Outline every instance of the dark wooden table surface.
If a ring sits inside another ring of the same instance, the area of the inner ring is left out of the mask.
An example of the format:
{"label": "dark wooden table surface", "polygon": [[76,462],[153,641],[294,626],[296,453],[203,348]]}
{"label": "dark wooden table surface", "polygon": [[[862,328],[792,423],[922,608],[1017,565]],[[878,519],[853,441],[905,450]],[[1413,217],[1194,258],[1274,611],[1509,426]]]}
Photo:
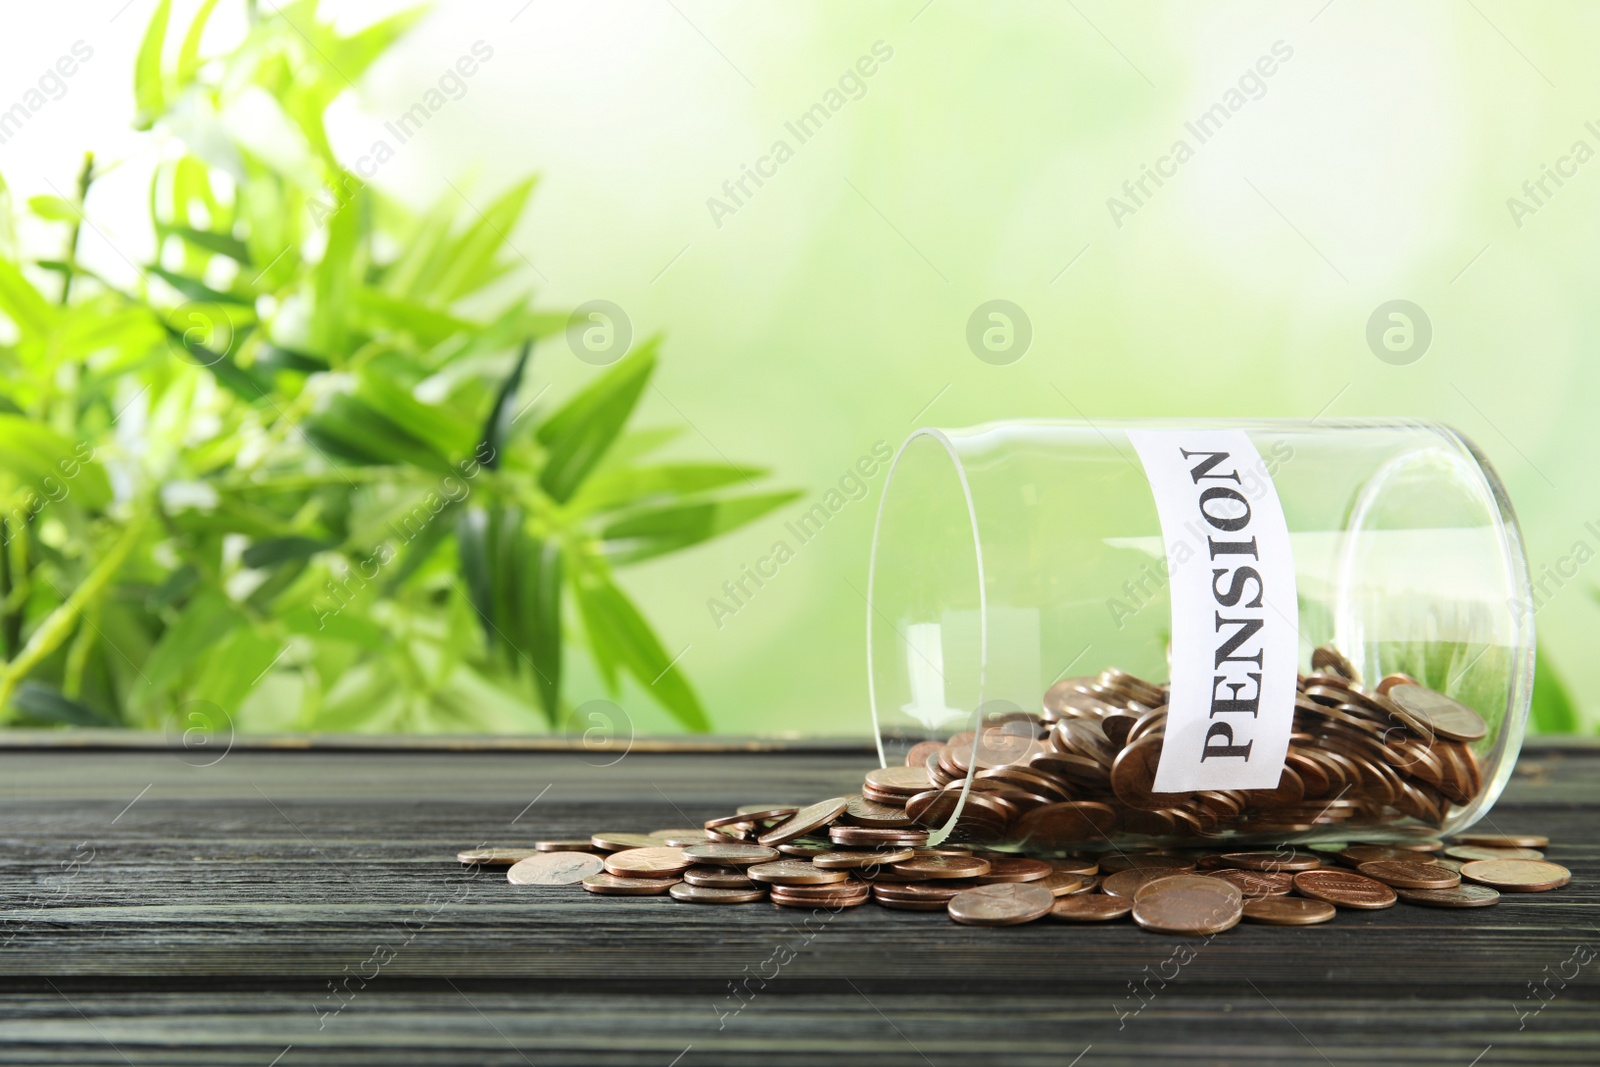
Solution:
{"label": "dark wooden table surface", "polygon": [[1574,884],[1553,894],[1510,896],[1493,909],[1446,911],[1403,906],[1300,929],[1243,925],[1210,940],[1153,936],[1129,924],[1083,927],[1046,922],[1008,929],[961,928],[943,916],[863,907],[828,916],[771,907],[695,907],[664,898],[592,898],[576,887],[510,887],[498,871],[475,876],[452,861],[459,848],[610,830],[692,825],[744,803],[813,800],[858,785],[866,750],[692,753],[634,751],[611,767],[594,755],[564,752],[261,751],[237,747],[217,763],[190,751],[0,750],[0,1063],[103,1064],[636,1064],[689,1067],[711,1064],[1103,1065],[1123,1062],[1472,1065],[1600,1063],[1600,750],[1530,748],[1491,822],[1502,830],[1548,833],[1551,857],[1574,870]]}

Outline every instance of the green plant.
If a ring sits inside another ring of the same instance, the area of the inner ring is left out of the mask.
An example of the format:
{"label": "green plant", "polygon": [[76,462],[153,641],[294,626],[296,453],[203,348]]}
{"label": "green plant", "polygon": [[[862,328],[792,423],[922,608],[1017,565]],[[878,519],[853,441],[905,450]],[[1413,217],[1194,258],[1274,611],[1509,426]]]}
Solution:
{"label": "green plant", "polygon": [[[86,204],[103,172],[89,156],[73,197],[34,197],[28,210],[58,229],[62,253],[26,256],[11,234],[12,209],[0,183],[0,707],[5,722],[158,726],[198,707],[209,721],[269,692],[273,726],[313,729],[526,728],[535,702],[549,725],[561,723],[563,662],[578,650],[614,691],[626,674],[688,730],[710,728],[699,699],[612,570],[690,547],[769,512],[794,494],[741,491],[765,471],[732,464],[652,461],[676,431],[627,429],[657,362],[657,340],[643,343],[552,411],[531,403],[534,343],[565,328],[565,316],[530,311],[507,242],[534,185],[521,181],[479,213],[453,189],[421,214],[378,194],[339,164],[324,128],[324,112],[419,16],[414,10],[340,37],[307,0],[250,16],[244,37],[220,55],[202,55],[202,35],[217,0],[206,0],[171,57],[168,0],[161,0],[138,55],[135,82],[140,126],[169,149],[150,185],[155,257],[120,281],[79,259]],[[278,159],[238,135],[243,105],[297,137],[301,150]]]}

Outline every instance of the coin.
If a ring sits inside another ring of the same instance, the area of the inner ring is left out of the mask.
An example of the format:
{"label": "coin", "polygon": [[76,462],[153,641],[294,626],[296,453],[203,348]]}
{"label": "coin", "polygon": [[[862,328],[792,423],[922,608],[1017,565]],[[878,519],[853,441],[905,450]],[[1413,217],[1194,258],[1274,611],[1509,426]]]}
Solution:
{"label": "coin", "polygon": [[1325,671],[1333,673],[1350,680],[1355,680],[1358,676],[1349,660],[1337,649],[1329,645],[1324,645],[1312,651],[1311,664],[1314,671]]}
{"label": "coin", "polygon": [[602,872],[583,879],[582,884],[586,891],[600,895],[658,895],[668,892],[672,886],[678,883],[677,878],[625,878]]}
{"label": "coin", "polygon": [[1162,748],[1162,738],[1157,735],[1144,735],[1127,745],[1121,750],[1113,763],[1110,773],[1110,785],[1116,796],[1123,804],[1135,809],[1151,811],[1167,808],[1181,797],[1176,794],[1158,794],[1153,791],[1156,770]]}
{"label": "coin", "polygon": [[1050,890],[1054,896],[1059,897],[1077,894],[1093,886],[1094,878],[1068,872],[1054,871],[1048,877],[1033,883]]}
{"label": "coin", "polygon": [[1178,873],[1168,869],[1130,869],[1109,874],[1101,883],[1100,889],[1105,894],[1133,899],[1139,887],[1148,882]]}
{"label": "coin", "polygon": [[819,885],[846,881],[850,877],[847,871],[818,868],[808,861],[799,859],[784,859],[747,867],[746,873],[753,881],[783,885]]}
{"label": "coin", "polygon": [[1398,684],[1388,689],[1384,696],[1422,724],[1426,731],[1448,739],[1466,742],[1478,741],[1487,736],[1488,726],[1475,711],[1443,694],[1416,684]]}
{"label": "coin", "polygon": [[1107,873],[1115,873],[1132,869],[1144,869],[1174,871],[1186,871],[1195,869],[1196,865],[1195,861],[1185,857],[1162,854],[1128,854],[1118,853],[1105,856],[1100,860],[1100,868]]}
{"label": "coin", "polygon": [[767,804],[741,805],[735,809],[737,814],[749,820],[760,821],[788,817],[800,809],[796,806],[773,805]]}
{"label": "coin", "polygon": [[898,864],[912,859],[915,855],[915,848],[909,847],[874,850],[825,852],[811,857],[812,864],[825,869],[857,869]]}
{"label": "coin", "polygon": [[612,853],[604,857],[604,869],[610,874],[622,877],[654,877],[679,874],[695,862],[687,856],[684,849],[670,846],[658,846],[628,849]]}
{"label": "coin", "polygon": [[849,799],[844,818],[857,825],[868,827],[889,828],[908,827],[912,825],[912,820],[903,808],[876,802],[861,796],[854,796]]}
{"label": "coin", "polygon": [[706,842],[706,841],[683,848],[684,855],[694,862],[698,863],[737,867],[742,867],[776,860],[780,855],[776,849],[760,845]]}
{"label": "coin", "polygon": [[695,885],[686,881],[673,884],[669,890],[670,895],[677,900],[693,903],[728,904],[747,903],[761,901],[767,897],[767,891],[760,887],[753,887],[748,889],[718,888]]}
{"label": "coin", "polygon": [[768,846],[774,846],[803,836],[831,823],[847,809],[849,797],[836,797],[802,808],[783,822],[759,837],[759,843]]}
{"label": "coin", "polygon": [[904,796],[910,796],[933,787],[925,767],[892,766],[870,770],[865,777],[865,784],[882,793]]}
{"label": "coin", "polygon": [[1537,849],[1514,846],[1510,847],[1470,846],[1462,845],[1445,848],[1445,855],[1460,860],[1467,861],[1493,859],[1518,859],[1539,860],[1544,858],[1544,854]]}
{"label": "coin", "polygon": [[1222,858],[1236,868],[1272,872],[1292,872],[1315,869],[1323,865],[1322,859],[1314,854],[1287,849],[1273,852],[1226,853]]}
{"label": "coin", "polygon": [[595,851],[596,847],[589,837],[575,839],[550,839],[534,841],[534,851],[545,852],[570,851]]}
{"label": "coin", "polygon": [[949,916],[957,922],[969,925],[991,926],[1014,925],[1033,921],[1049,913],[1056,900],[1050,891],[1040,886],[1026,883],[997,883],[964,890],[952,897],[948,903]]}
{"label": "coin", "polygon": [[591,841],[593,847],[600,850],[610,852],[639,848],[645,848],[661,846],[661,841],[646,834],[628,833],[606,833],[592,834]]}
{"label": "coin", "polygon": [[808,858],[827,852],[836,851],[836,847],[830,840],[808,837],[805,837],[783,843],[777,846],[778,851],[782,854],[795,857]]}
{"label": "coin", "polygon": [[920,879],[950,879],[979,877],[988,874],[991,869],[991,861],[969,856],[928,855],[918,857],[893,865],[893,870],[898,873],[915,876]]}
{"label": "coin", "polygon": [[834,825],[829,828],[829,838],[834,844],[852,846],[874,846],[882,844],[903,846],[924,844],[928,838],[928,831],[908,828],[884,828],[842,825]]}
{"label": "coin", "polygon": [[1118,919],[1128,915],[1133,907],[1133,900],[1096,893],[1082,893],[1056,899],[1048,915],[1053,919],[1071,922],[1100,922]]}
{"label": "coin", "polygon": [[797,889],[810,888],[832,889],[834,887],[774,887],[769,894],[769,898],[773,904],[781,906],[814,908],[825,907],[841,908],[859,906],[871,898],[871,890],[863,884],[861,891],[843,891],[824,894],[809,894],[793,892]]}
{"label": "coin", "polygon": [[[459,852],[456,857],[461,864],[491,867],[510,866],[535,854],[537,850],[509,848],[480,848]],[[588,841],[582,842],[587,847]]]}
{"label": "coin", "polygon": [[734,867],[712,866],[696,866],[683,871],[682,879],[689,884],[711,888],[736,889],[746,889],[754,887],[755,883],[747,877],[742,869]]}
{"label": "coin", "polygon": [[972,883],[965,881],[938,881],[922,883],[878,883],[873,886],[874,896],[880,898],[935,901],[942,904],[964,890],[973,887]]}
{"label": "coin", "polygon": [[1133,900],[1137,902],[1156,893],[1182,889],[1200,892],[1212,892],[1223,898],[1235,901],[1242,901],[1241,889],[1230,882],[1197,874],[1170,874],[1163,877],[1155,878],[1145,882],[1134,891]]}
{"label": "coin", "polygon": [[1293,887],[1293,875],[1286,872],[1265,872],[1234,869],[1206,870],[1205,876],[1227,881],[1239,888],[1244,898],[1251,899],[1288,894]]}
{"label": "coin", "polygon": [[1239,898],[1229,897],[1214,891],[1185,885],[1165,891],[1154,893],[1134,902],[1132,914],[1135,921],[1143,928],[1157,932],[1184,935],[1207,935],[1222,932],[1238,924],[1242,914],[1242,903]]}
{"label": "coin", "polygon": [[1495,833],[1470,832],[1454,834],[1454,842],[1464,845],[1488,847],[1544,849],[1550,844],[1547,836],[1526,834],[1510,835]]}
{"label": "coin", "polygon": [[1311,925],[1329,921],[1335,916],[1336,910],[1332,904],[1319,900],[1291,897],[1271,897],[1247,902],[1242,907],[1242,919],[1270,925]]}
{"label": "coin", "polygon": [[1353,872],[1332,868],[1300,872],[1293,876],[1294,889],[1303,896],[1347,908],[1374,910],[1388,908],[1397,902],[1396,890],[1381,882]]}
{"label": "coin", "polygon": [[1463,878],[1504,891],[1523,892],[1540,892],[1562,887],[1571,881],[1571,872],[1563,866],[1546,861],[1514,859],[1473,860],[1463,865],[1460,873]]}
{"label": "coin", "polygon": [[1493,905],[1500,900],[1500,893],[1489,886],[1465,883],[1459,886],[1434,890],[1422,890],[1402,889],[1397,892],[1408,903],[1439,907],[1477,907]]}
{"label": "coin", "polygon": [[1391,846],[1367,845],[1352,845],[1339,852],[1339,858],[1350,866],[1359,867],[1360,863],[1383,860],[1390,860],[1406,862],[1415,862],[1424,861],[1424,857],[1409,850]]}
{"label": "coin", "polygon": [[602,871],[602,858],[592,853],[568,852],[537,853],[512,865],[507,872],[508,881],[515,885],[564,885],[577,883]]}
{"label": "coin", "polygon": [[881,893],[882,886],[875,886],[872,893],[872,899],[881,906],[896,910],[925,911],[947,911],[947,902],[942,899],[930,899],[889,896]]}
{"label": "coin", "polygon": [[1012,882],[1033,882],[1049,878],[1055,870],[1051,864],[1042,860],[1018,857],[989,859],[989,870],[977,876],[980,882],[987,883]]}
{"label": "coin", "polygon": [[[1461,876],[1435,864],[1385,860],[1361,863],[1356,869],[1362,874],[1391,886],[1418,889],[1443,889],[1459,884]],[[1484,862],[1525,862],[1521,861],[1479,861]]]}

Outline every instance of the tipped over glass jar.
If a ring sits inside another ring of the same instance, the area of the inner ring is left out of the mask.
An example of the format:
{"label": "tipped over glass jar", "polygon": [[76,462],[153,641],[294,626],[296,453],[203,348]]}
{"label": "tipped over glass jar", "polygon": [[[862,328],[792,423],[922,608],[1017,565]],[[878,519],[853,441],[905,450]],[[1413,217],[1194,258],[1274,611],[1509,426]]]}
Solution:
{"label": "tipped over glass jar", "polygon": [[1339,840],[1404,841],[1463,830],[1487,812],[1512,772],[1531,701],[1534,637],[1527,565],[1510,502],[1487,460],[1457,431],[1414,420],[1263,422],[1001,422],[960,430],[918,429],[900,448],[887,479],[874,533],[868,595],[869,690],[882,765],[922,769],[887,796],[940,841],[1033,851]]}

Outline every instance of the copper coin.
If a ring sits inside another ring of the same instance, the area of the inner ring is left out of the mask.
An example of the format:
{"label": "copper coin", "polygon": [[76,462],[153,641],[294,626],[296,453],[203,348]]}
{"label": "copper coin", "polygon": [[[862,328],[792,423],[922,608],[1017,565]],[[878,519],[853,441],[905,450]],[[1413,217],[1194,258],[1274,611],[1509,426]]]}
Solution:
{"label": "copper coin", "polygon": [[912,820],[903,808],[881,803],[860,796],[850,797],[843,817],[856,825],[881,828],[899,828],[912,826]]}
{"label": "copper coin", "polygon": [[1459,845],[1445,848],[1445,856],[1464,861],[1495,859],[1517,859],[1540,860],[1544,858],[1544,854],[1536,849],[1525,847],[1500,847]]}
{"label": "copper coin", "polygon": [[1472,742],[1480,740],[1488,734],[1487,725],[1477,713],[1463,704],[1437,691],[1416,684],[1400,684],[1389,688],[1384,695],[1425,727],[1431,734],[1457,741]]}
{"label": "copper coin", "polygon": [[1134,891],[1133,900],[1137,902],[1157,893],[1180,889],[1187,889],[1202,892],[1212,892],[1224,898],[1239,901],[1243,899],[1241,890],[1230,882],[1199,874],[1169,874],[1163,877],[1154,878],[1145,882]]}
{"label": "copper coin", "polygon": [[755,881],[780,885],[820,885],[847,881],[849,873],[843,870],[828,870],[816,867],[807,860],[795,859],[783,859],[746,868],[746,875]]}
{"label": "copper coin", "polygon": [[895,872],[931,880],[981,877],[991,871],[991,862],[978,857],[941,855],[920,856],[892,866]]}
{"label": "copper coin", "polygon": [[[1361,863],[1356,869],[1362,874],[1391,886],[1418,889],[1443,889],[1459,884],[1461,876],[1435,864],[1385,860]],[[1523,862],[1519,861],[1479,861],[1484,862]]]}
{"label": "copper coin", "polygon": [[1018,857],[989,859],[989,870],[977,876],[980,882],[987,884],[1003,882],[1034,882],[1049,878],[1056,871],[1051,864],[1042,860]]}
{"label": "copper coin", "polygon": [[1336,909],[1332,904],[1318,900],[1284,896],[1260,899],[1244,903],[1242,910],[1242,919],[1270,925],[1310,925],[1326,922],[1335,917]]}
{"label": "copper coin", "polygon": [[1057,899],[1049,914],[1052,919],[1070,922],[1101,922],[1123,918],[1132,911],[1133,903],[1130,899],[1095,893],[1081,893]]}
{"label": "copper coin", "polygon": [[1282,851],[1233,853],[1225,854],[1222,858],[1236,868],[1272,872],[1294,872],[1315,869],[1323,865],[1322,859],[1314,854],[1287,849]]}
{"label": "copper coin", "polygon": [[924,767],[897,766],[872,769],[865,775],[865,784],[882,793],[904,796],[909,796],[932,788],[933,784]]}
{"label": "copper coin", "polygon": [[534,841],[534,851],[545,852],[570,851],[595,851],[596,847],[590,838],[585,837],[580,839],[551,839]]}
{"label": "copper coin", "polygon": [[894,897],[882,895],[875,887],[871,898],[880,906],[896,910],[925,911],[947,911],[947,901],[940,900]]}
{"label": "copper coin", "polygon": [[1109,805],[1098,802],[1069,802],[1043,805],[1024,813],[1017,821],[1013,831],[1017,841],[1035,850],[1050,850],[1105,840],[1115,825],[1116,811]]}
{"label": "copper coin", "polygon": [[670,895],[676,900],[693,903],[732,904],[757,902],[766,899],[767,891],[761,887],[753,887],[748,889],[718,888],[695,885],[685,881],[672,885],[669,890]]}
{"label": "copper coin", "polygon": [[[511,848],[480,848],[459,852],[456,857],[461,864],[491,867],[507,867],[535,855],[538,850]],[[587,847],[588,841],[582,842]]]}
{"label": "copper coin", "polygon": [[1396,891],[1388,885],[1360,874],[1333,868],[1301,872],[1293,876],[1294,888],[1303,896],[1347,908],[1374,910],[1391,907],[1397,902]]}
{"label": "copper coin", "polygon": [[1453,834],[1455,843],[1465,845],[1509,848],[1516,847],[1542,849],[1549,845],[1548,837],[1541,835],[1508,835],[1495,833],[1470,832]]}
{"label": "copper coin", "polygon": [[[1151,894],[1133,903],[1133,919],[1143,928],[1157,932],[1184,935],[1207,935],[1222,932],[1238,924],[1242,914],[1242,901],[1209,889],[1193,888],[1187,885]],[[1205,880],[1224,887],[1229,883]]]}
{"label": "copper coin", "polygon": [[602,868],[602,858],[592,853],[566,852],[537,853],[512,865],[507,872],[508,881],[515,885],[563,885],[574,884],[600,872]]}
{"label": "copper coin", "polygon": [[739,808],[736,814],[707,820],[702,826],[706,829],[717,829],[725,827],[792,817],[800,809],[785,807],[775,807],[746,812],[746,808]]}
{"label": "copper coin", "polygon": [[746,819],[757,821],[770,820],[789,817],[799,810],[798,806],[773,805],[769,804],[753,804],[740,806],[735,809],[737,814]]}
{"label": "copper coin", "polygon": [[870,890],[857,893],[837,893],[826,895],[799,895],[791,892],[787,889],[776,887],[769,894],[770,902],[777,906],[804,908],[842,908],[859,906],[872,898]]}
{"label": "copper coin", "polygon": [[836,847],[830,840],[806,837],[783,843],[777,846],[779,852],[784,855],[806,858],[810,858],[823,853],[835,851]]}
{"label": "copper coin", "polygon": [[851,846],[873,846],[883,844],[903,846],[924,844],[928,839],[928,831],[910,828],[886,828],[845,825],[834,825],[829,828],[829,839],[835,844]]}
{"label": "copper coin", "polygon": [[1023,883],[996,883],[963,890],[950,899],[947,906],[951,918],[957,922],[970,925],[991,926],[1014,925],[1034,921],[1050,912],[1056,900],[1050,891],[1038,885]]}
{"label": "copper coin", "polygon": [[692,865],[694,861],[687,856],[684,849],[668,846],[629,849],[612,853],[603,858],[604,869],[609,873],[621,877],[658,877],[668,875],[677,875]]}
{"label": "copper coin", "polygon": [[1205,876],[1225,880],[1238,887],[1245,899],[1257,899],[1269,896],[1287,895],[1293,888],[1293,875],[1286,872],[1266,872],[1231,869],[1205,871]]}
{"label": "copper coin", "polygon": [[1563,866],[1546,861],[1511,859],[1470,861],[1461,868],[1461,877],[1505,891],[1520,892],[1540,892],[1562,887],[1571,881],[1571,872]]}
{"label": "copper coin", "polygon": [[915,744],[908,750],[904,759],[904,765],[911,767],[924,767],[930,755],[936,755],[944,748],[945,742],[934,740],[927,740]]}
{"label": "copper coin", "polygon": [[1102,882],[1100,888],[1102,892],[1109,895],[1133,899],[1139,887],[1147,882],[1181,873],[1163,869],[1130,869],[1109,874]]}
{"label": "copper coin", "polygon": [[772,829],[760,835],[759,844],[773,846],[801,837],[833,822],[847,809],[849,797],[835,797],[803,808]]}
{"label": "copper coin", "polygon": [[723,889],[747,889],[755,887],[755,883],[747,877],[742,869],[734,867],[710,866],[695,866],[684,871],[682,877],[684,881],[692,885]]}
{"label": "copper coin", "polygon": [[963,890],[974,887],[970,882],[943,881],[920,883],[880,883],[873,886],[874,896],[879,898],[935,901],[943,904]]}
{"label": "copper coin", "polygon": [[1324,645],[1314,650],[1311,659],[1311,665],[1314,671],[1325,671],[1333,673],[1350,680],[1354,680],[1358,677],[1350,661],[1337,649],[1330,645]]}
{"label": "copper coin", "polygon": [[1338,853],[1340,860],[1353,867],[1359,867],[1360,863],[1383,860],[1391,860],[1407,862],[1416,862],[1422,859],[1418,854],[1398,847],[1377,845],[1351,845]]}
{"label": "copper coin", "polygon": [[916,855],[916,850],[910,846],[896,849],[892,848],[874,850],[826,852],[811,857],[812,864],[825,869],[857,869],[893,865],[910,860]]}
{"label": "copper coin", "polygon": [[1052,860],[1051,863],[1057,872],[1091,876],[1100,873],[1099,863],[1093,859],[1062,858]]}
{"label": "copper coin", "polygon": [[738,843],[703,842],[683,848],[683,854],[696,863],[725,866],[740,867],[777,860],[780,855],[776,849],[764,846]]}
{"label": "copper coin", "polygon": [[1153,791],[1155,775],[1160,756],[1163,739],[1161,735],[1146,735],[1122,748],[1113,764],[1110,773],[1110,784],[1117,798],[1129,807],[1147,811],[1159,810],[1170,806],[1180,798],[1181,794],[1158,794]]}
{"label": "copper coin", "polygon": [[1093,887],[1094,878],[1071,873],[1053,871],[1048,877],[1033,883],[1048,889],[1058,898],[1076,894]]}
{"label": "copper coin", "polygon": [[600,850],[610,852],[639,848],[657,847],[662,845],[659,840],[646,834],[630,833],[606,833],[592,834],[591,841],[593,847]]}
{"label": "copper coin", "polygon": [[1141,869],[1175,871],[1188,871],[1196,868],[1196,862],[1189,858],[1164,854],[1144,853],[1127,854],[1117,853],[1101,857],[1099,862],[1102,872],[1113,873],[1134,869]]}
{"label": "copper coin", "polygon": [[1435,890],[1419,890],[1405,889],[1399,890],[1400,895],[1407,903],[1438,907],[1481,907],[1496,904],[1500,899],[1500,893],[1487,885],[1465,884],[1459,886]]}
{"label": "copper coin", "polygon": [[658,895],[668,892],[679,880],[675,878],[624,878],[602,872],[583,879],[582,884],[586,891],[601,895]]}

